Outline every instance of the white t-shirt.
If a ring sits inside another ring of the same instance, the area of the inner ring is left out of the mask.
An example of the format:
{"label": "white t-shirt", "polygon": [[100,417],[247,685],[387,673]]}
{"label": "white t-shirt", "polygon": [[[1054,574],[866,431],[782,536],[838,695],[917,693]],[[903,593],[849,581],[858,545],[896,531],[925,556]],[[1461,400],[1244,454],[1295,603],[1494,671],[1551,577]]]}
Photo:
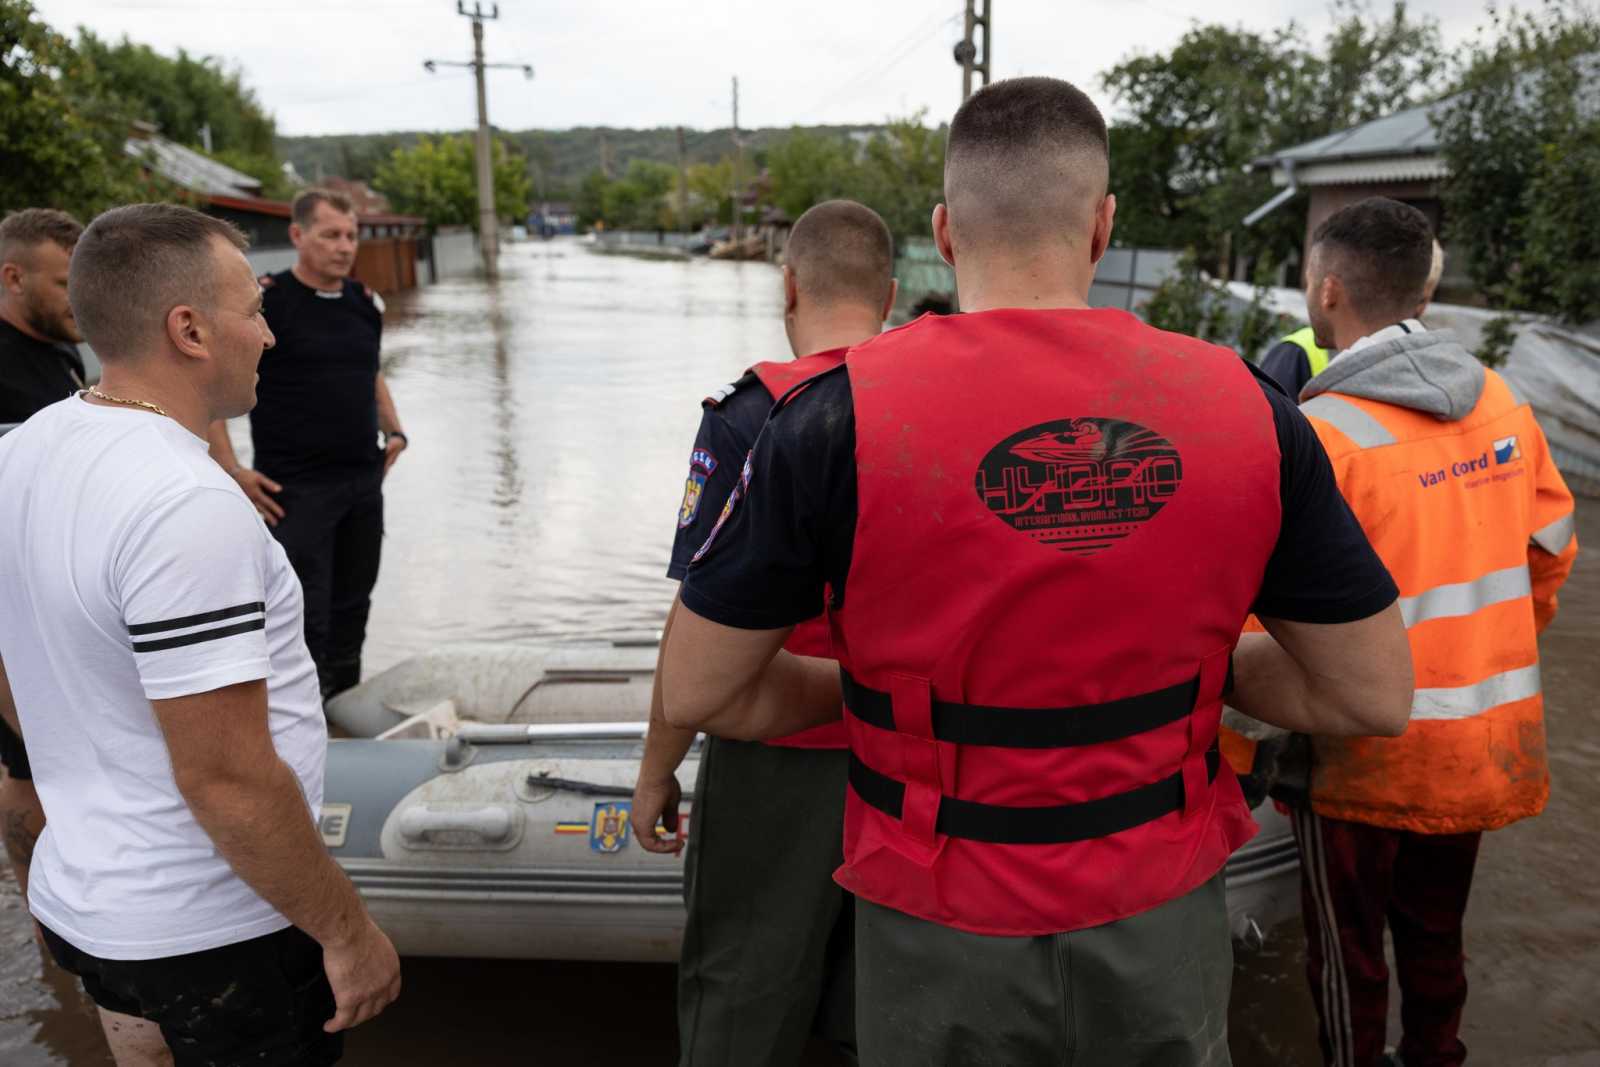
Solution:
{"label": "white t-shirt", "polygon": [[47,821],[31,866],[29,906],[40,921],[78,949],[106,959],[152,959],[219,947],[283,929],[289,922],[234,873],[194,817],[175,785],[168,751],[150,701],[196,694],[251,680],[268,679],[269,725],[277,753],[298,777],[313,821],[320,812],[327,739],[316,672],[304,641],[301,587],[282,550],[235,482],[209,457],[206,444],[172,419],[139,410],[97,406],[73,396],[44,409],[0,442],[0,647]]}

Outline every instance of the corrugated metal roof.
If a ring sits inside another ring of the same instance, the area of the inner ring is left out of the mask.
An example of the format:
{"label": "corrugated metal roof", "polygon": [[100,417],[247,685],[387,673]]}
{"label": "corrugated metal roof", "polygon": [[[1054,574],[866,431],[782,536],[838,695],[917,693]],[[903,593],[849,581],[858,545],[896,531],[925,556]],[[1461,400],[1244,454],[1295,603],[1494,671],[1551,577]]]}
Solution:
{"label": "corrugated metal roof", "polygon": [[210,195],[233,196],[258,194],[263,186],[260,180],[159,136],[144,138],[129,138],[125,143],[126,154],[147,164],[163,177],[189,190]]}
{"label": "corrugated metal roof", "polygon": [[1431,114],[1441,104],[1429,104],[1410,108],[1306,143],[1282,150],[1257,161],[1256,166],[1279,166],[1290,160],[1295,161],[1298,179],[1309,164],[1377,157],[1437,154],[1439,145]]}
{"label": "corrugated metal roof", "polygon": [[[1449,167],[1441,155],[1393,156],[1331,162],[1314,162],[1296,166],[1295,181],[1301,187],[1350,184],[1434,181],[1448,177]],[[1273,183],[1278,186],[1287,186],[1287,173],[1281,168],[1273,173]]]}

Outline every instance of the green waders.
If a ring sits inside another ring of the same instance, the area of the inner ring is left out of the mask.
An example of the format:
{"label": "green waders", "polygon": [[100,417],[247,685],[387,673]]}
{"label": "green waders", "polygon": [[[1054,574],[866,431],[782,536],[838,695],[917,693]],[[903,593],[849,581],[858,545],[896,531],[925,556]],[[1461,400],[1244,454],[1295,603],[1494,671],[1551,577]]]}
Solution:
{"label": "green waders", "polygon": [[857,900],[858,1046],[863,1067],[1228,1067],[1227,1017],[1232,971],[1232,947],[1220,874],[1185,896],[1139,915],[1082,931],[1035,937],[991,937],[964,932]]}

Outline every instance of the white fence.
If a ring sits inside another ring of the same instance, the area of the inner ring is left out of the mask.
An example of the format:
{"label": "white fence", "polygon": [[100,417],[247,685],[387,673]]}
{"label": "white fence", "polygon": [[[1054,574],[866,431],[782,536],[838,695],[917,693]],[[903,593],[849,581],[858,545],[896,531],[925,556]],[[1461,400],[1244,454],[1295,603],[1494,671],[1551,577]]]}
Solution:
{"label": "white fence", "polygon": [[257,276],[277,273],[294,266],[298,256],[297,250],[292,247],[278,247],[274,248],[253,248],[247,251],[246,256]]}
{"label": "white fence", "polygon": [[431,239],[432,251],[433,281],[440,281],[451,278],[470,277],[480,273],[482,266],[481,251],[476,233],[468,227],[449,227],[438,230]]}
{"label": "white fence", "polygon": [[1162,249],[1114,248],[1107,250],[1098,267],[1088,297],[1091,307],[1116,308],[1137,313],[1141,306],[1167,278],[1176,272],[1181,253]]}

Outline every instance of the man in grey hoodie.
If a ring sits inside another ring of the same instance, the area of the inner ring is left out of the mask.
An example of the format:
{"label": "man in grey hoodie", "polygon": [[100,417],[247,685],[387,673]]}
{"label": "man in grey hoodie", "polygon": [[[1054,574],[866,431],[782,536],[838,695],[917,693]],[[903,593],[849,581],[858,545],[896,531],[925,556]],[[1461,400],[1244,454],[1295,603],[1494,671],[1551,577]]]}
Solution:
{"label": "man in grey hoodie", "polygon": [[[1395,201],[1372,197],[1332,215],[1315,233],[1308,268],[1307,304],[1316,342],[1341,354],[1303,388],[1301,405],[1330,456],[1339,487],[1400,590],[1417,685],[1407,732],[1392,738],[1315,738],[1310,804],[1295,813],[1311,982],[1326,1062],[1351,1066],[1455,1067],[1466,1058],[1458,1033],[1466,992],[1462,925],[1481,833],[1541,812],[1549,794],[1536,636],[1555,615],[1556,593],[1577,554],[1572,500],[1531,411],[1496,373],[1487,370],[1447,331],[1428,331],[1416,318],[1432,259],[1432,230],[1421,212]],[[1383,938],[1386,925],[1393,938],[1402,1002],[1403,1036],[1396,1054],[1385,1050],[1388,980]]]}

